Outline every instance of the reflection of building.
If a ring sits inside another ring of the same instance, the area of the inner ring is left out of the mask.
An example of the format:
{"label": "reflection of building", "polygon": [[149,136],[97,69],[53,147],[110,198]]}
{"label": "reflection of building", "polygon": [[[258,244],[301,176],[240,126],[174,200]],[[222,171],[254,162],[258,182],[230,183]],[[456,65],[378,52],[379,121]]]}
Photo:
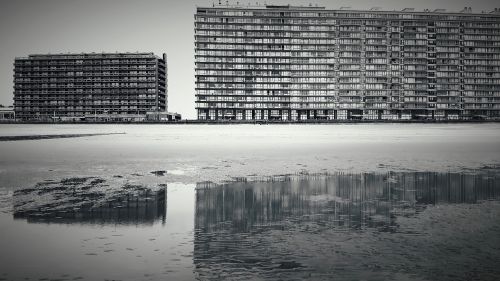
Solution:
{"label": "reflection of building", "polygon": [[292,221],[328,221],[338,226],[354,226],[359,227],[365,218],[357,217],[363,212],[367,214],[380,212],[389,220],[390,203],[386,202],[379,202],[375,205],[365,203],[361,194],[368,180],[374,187],[370,195],[374,198],[383,198],[387,197],[383,182],[384,177],[369,178],[362,175],[340,175],[335,177],[318,176],[305,179],[287,178],[283,181],[267,182],[241,182],[208,188],[203,188],[201,183],[197,192],[197,197],[195,227],[208,232],[229,228],[233,231],[245,232],[257,227],[280,227]]}
{"label": "reflection of building", "polygon": [[6,107],[0,105],[0,122],[3,121],[14,121],[15,119],[15,114],[14,110],[12,106]]}
{"label": "reflection of building", "polygon": [[196,212],[195,227],[203,232],[208,232],[229,229],[233,232],[247,232],[255,228],[281,226],[292,223],[311,222],[327,222],[332,227],[347,227],[354,228],[376,226],[391,226],[391,216],[403,213],[414,213],[418,205],[445,203],[470,203],[500,196],[497,190],[493,187],[500,179],[481,175],[453,174],[423,172],[418,173],[360,174],[342,174],[326,176],[322,175],[303,178],[297,177],[285,177],[282,181],[250,182],[238,182],[215,186],[209,183],[199,183],[196,198]]}
{"label": "reflection of building", "polygon": [[356,10],[327,10],[323,7],[282,6],[270,5],[253,7],[216,5],[212,7],[198,7],[195,15],[196,61],[196,104],[198,119],[217,120],[223,119],[242,120],[298,120],[321,119],[334,120],[357,119],[379,120],[430,119],[477,119],[500,118],[500,12],[496,9],[490,13],[472,13],[469,7],[460,12],[447,12],[439,10],[421,12],[406,8],[402,11]]}
{"label": "reflection of building", "polygon": [[52,181],[39,183],[33,188],[17,190],[13,195],[14,207],[14,218],[21,219],[26,219],[30,222],[82,223],[111,224],[150,224],[160,221],[165,222],[166,216],[166,189],[152,190],[141,186],[127,185],[117,189],[105,189],[111,182],[99,179],[87,178],[64,179],[59,182]]}
{"label": "reflection of building", "polygon": [[140,121],[145,120],[148,113],[165,113],[167,109],[167,92],[166,55],[160,58],[152,53],[84,53],[80,54],[60,54],[32,55],[21,58],[16,58],[14,65],[14,106],[18,118],[24,120],[57,120],[126,121]]}
{"label": "reflection of building", "polygon": [[[401,248],[395,248],[391,235],[381,232],[398,232],[395,236],[418,235],[426,229],[412,229],[405,217],[414,215],[429,204],[452,203],[472,203],[489,199],[500,199],[500,177],[492,172],[477,175],[445,173],[407,173],[370,174],[343,174],[312,176],[303,178],[296,176],[273,178],[266,182],[240,182],[218,185],[203,183],[198,185],[196,196],[194,259],[196,270],[203,280],[221,280],[220,276],[258,276],[254,279],[313,280],[337,279],[342,280],[358,280],[366,277],[352,275],[358,269],[354,264],[376,261],[379,265],[384,254],[394,251],[400,252]],[[310,273],[321,271],[314,279]],[[445,224],[455,224],[446,220]],[[390,261],[391,266],[397,262]],[[429,213],[423,219],[429,218]]]}

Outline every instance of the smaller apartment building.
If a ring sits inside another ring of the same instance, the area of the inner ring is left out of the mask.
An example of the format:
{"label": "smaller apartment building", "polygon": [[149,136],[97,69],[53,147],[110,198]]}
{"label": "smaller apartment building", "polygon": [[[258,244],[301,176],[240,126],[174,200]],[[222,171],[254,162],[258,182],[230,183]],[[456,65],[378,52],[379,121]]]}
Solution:
{"label": "smaller apartment building", "polygon": [[151,53],[82,53],[80,54],[39,54],[16,58],[14,64],[14,109],[18,120],[63,121],[141,121],[146,120],[147,116],[157,116],[167,111],[167,59],[165,53],[161,58]]}

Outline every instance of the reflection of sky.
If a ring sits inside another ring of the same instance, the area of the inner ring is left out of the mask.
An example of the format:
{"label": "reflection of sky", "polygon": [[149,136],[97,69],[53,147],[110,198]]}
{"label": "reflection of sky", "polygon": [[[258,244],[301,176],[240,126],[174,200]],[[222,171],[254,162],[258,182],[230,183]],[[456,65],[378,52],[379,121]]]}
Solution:
{"label": "reflection of sky", "polygon": [[47,223],[30,223],[25,220],[13,220],[11,214],[0,213],[0,249],[0,279],[11,280],[37,279],[57,280],[193,280],[192,266],[194,199],[194,186],[190,185],[170,184],[168,188],[163,212],[166,216],[164,222],[158,219],[151,223],[144,221],[145,217],[133,217],[140,212],[129,208],[128,223],[121,223],[104,213],[102,218],[97,213],[91,221],[66,220],[60,224],[57,219],[46,220]]}
{"label": "reflection of sky", "polygon": [[[216,1],[198,0],[178,1],[154,0],[141,1],[127,0],[83,0],[77,1],[55,0],[27,0],[17,1],[1,0],[0,16],[0,104],[12,105],[12,73],[14,57],[37,53],[82,52],[151,51],[159,55],[165,51],[168,57],[169,110],[182,113],[183,117],[195,118],[194,101],[194,24],[193,17],[196,5],[203,6],[210,6]],[[300,0],[274,0],[267,3],[280,4],[306,5],[310,3],[335,9],[345,6],[360,9],[367,9],[376,6],[391,10],[414,6],[417,10],[443,8],[456,12],[467,6],[472,6],[473,10],[479,12],[483,10],[490,11],[495,7],[496,1],[484,0],[470,1],[466,0],[442,1],[381,0],[376,2],[365,0],[344,0],[332,2],[327,0],[306,1]],[[228,1],[234,5],[237,1]],[[247,4],[248,1],[238,1]],[[257,1],[249,1],[253,4]]]}

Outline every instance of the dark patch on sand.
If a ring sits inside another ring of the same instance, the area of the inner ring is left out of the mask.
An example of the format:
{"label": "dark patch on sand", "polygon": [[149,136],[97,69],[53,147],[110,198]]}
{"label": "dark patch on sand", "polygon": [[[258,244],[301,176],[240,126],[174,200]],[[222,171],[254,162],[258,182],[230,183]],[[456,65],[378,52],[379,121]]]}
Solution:
{"label": "dark patch on sand", "polygon": [[156,176],[164,176],[166,173],[166,171],[162,170],[157,170],[159,171],[155,171],[149,172],[152,174]]}
{"label": "dark patch on sand", "polygon": [[32,140],[50,139],[67,138],[87,137],[92,136],[111,135],[122,134],[126,134],[124,133],[100,133],[98,134],[66,134],[44,135],[33,135],[11,136],[0,136],[0,141],[13,141]]}

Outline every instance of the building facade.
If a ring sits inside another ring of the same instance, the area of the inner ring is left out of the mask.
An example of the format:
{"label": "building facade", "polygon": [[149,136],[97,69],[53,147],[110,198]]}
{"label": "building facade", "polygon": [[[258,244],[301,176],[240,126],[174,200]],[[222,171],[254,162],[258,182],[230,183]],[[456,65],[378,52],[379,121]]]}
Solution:
{"label": "building facade", "polygon": [[15,59],[14,68],[14,107],[17,119],[22,120],[62,120],[119,121],[141,121],[146,119],[146,114],[156,113],[160,114],[167,111],[167,62],[165,53],[161,58],[151,53],[83,53],[81,54],[60,54],[30,55],[26,57]]}
{"label": "building facade", "polygon": [[0,122],[11,122],[16,120],[13,106],[10,106],[6,107],[2,105],[0,105]]}
{"label": "building facade", "polygon": [[454,12],[405,9],[401,11],[359,10],[328,10],[323,7],[265,6],[252,7],[215,5],[214,7],[198,7],[195,16],[196,108],[199,120],[299,120],[322,119],[336,120],[357,119],[381,120],[430,119],[439,120],[464,119],[500,119],[500,9],[487,13],[473,13],[469,7],[460,12]]}

